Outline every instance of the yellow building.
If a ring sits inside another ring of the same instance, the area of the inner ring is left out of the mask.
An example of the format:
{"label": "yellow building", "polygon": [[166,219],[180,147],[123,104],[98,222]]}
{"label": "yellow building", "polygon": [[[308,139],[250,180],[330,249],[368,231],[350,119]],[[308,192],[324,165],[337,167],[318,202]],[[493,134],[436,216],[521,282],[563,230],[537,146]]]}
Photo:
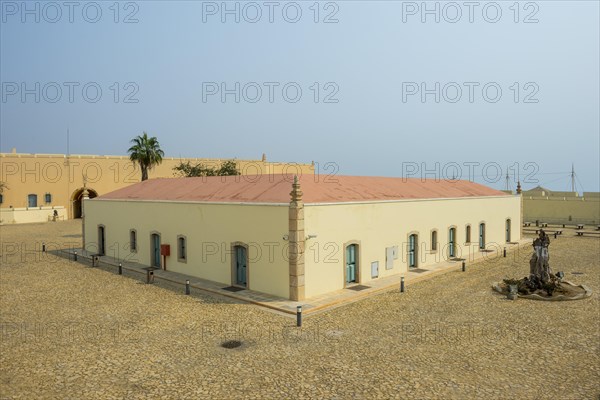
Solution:
{"label": "yellow building", "polygon": [[[13,149],[13,153],[0,153],[0,182],[6,183],[6,187],[0,196],[0,223],[16,223],[48,221],[56,211],[59,219],[81,218],[81,201],[84,184],[84,178],[91,198],[140,182],[141,178],[139,167],[133,164],[127,156],[78,155],[52,154],[32,154],[18,153]],[[310,164],[267,162],[264,154],[261,160],[236,160],[238,169],[245,176],[280,173],[291,174],[314,174],[314,166]],[[164,157],[162,163],[149,171],[149,178],[174,177],[173,168],[181,162],[202,163],[208,166],[219,167],[224,159],[211,159]]]}
{"label": "yellow building", "polygon": [[297,300],[322,294],[434,264],[450,258],[467,258],[469,253],[500,249],[508,243],[520,241],[521,199],[472,182],[369,177],[334,176],[326,179],[318,175],[304,175],[294,184],[290,175],[273,174],[257,177],[227,177],[152,179],[84,202],[84,244],[87,251],[158,267],[221,283]]}

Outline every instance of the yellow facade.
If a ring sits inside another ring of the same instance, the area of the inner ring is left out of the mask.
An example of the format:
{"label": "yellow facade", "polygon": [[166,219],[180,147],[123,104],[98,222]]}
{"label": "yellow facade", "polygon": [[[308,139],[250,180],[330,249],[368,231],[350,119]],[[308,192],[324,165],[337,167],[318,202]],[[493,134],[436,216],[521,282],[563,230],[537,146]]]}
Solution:
{"label": "yellow facade", "polygon": [[[24,153],[0,153],[0,181],[5,183],[7,187],[2,194],[1,213],[0,219],[2,223],[37,222],[46,221],[56,208],[61,217],[69,219],[80,217],[81,198],[85,179],[92,198],[141,181],[140,169],[132,163],[127,156],[72,155],[56,154],[25,154]],[[314,166],[310,164],[269,162],[264,158],[257,160],[235,160],[242,175],[252,175],[285,173],[291,175],[314,174]],[[173,168],[181,162],[202,163],[209,166],[219,166],[224,159],[182,158],[165,157],[162,163],[149,171],[149,178],[174,177]],[[37,196],[37,206],[29,207],[29,195]],[[46,202],[46,195],[50,195],[50,202]]]}
{"label": "yellow facade", "polygon": [[[156,233],[160,235],[161,244],[169,244],[171,254],[166,260],[167,270],[202,278],[228,285],[232,284],[231,245],[236,242],[248,245],[249,270],[248,285],[250,289],[288,298],[288,263],[282,253],[288,249],[283,238],[288,229],[288,206],[262,205],[215,204],[164,202],[142,202],[107,200],[85,200],[85,241],[86,251],[98,252],[98,226],[105,226],[105,252],[107,256],[147,265],[151,265],[151,234]],[[185,261],[178,260],[177,236],[185,236],[187,246],[187,256]],[[130,232],[134,228],[137,234],[137,252],[130,251]]]}
{"label": "yellow facade", "polygon": [[[306,296],[310,297],[344,288],[344,253],[346,244],[358,243],[358,283],[367,284],[371,279],[371,263],[378,262],[378,278],[402,273],[408,271],[408,243],[410,234],[418,234],[417,268],[426,267],[440,261],[448,260],[448,237],[451,226],[456,228],[456,256],[468,259],[479,250],[479,223],[485,223],[485,244],[487,249],[500,252],[506,244],[506,220],[511,219],[511,242],[520,241],[520,196],[402,201],[359,204],[305,205],[305,233],[317,237],[306,241],[305,267]],[[398,252],[391,269],[386,269],[386,248],[397,246]],[[431,251],[431,232],[437,230],[437,251]],[[466,244],[465,232],[467,224],[471,226],[471,242]]]}
{"label": "yellow facade", "polygon": [[[170,245],[171,255],[166,259],[167,269],[173,271],[230,285],[234,284],[231,246],[237,243],[248,247],[248,289],[289,298],[291,279],[303,279],[305,294],[298,300],[345,288],[345,246],[350,243],[358,244],[358,283],[365,284],[372,280],[370,263],[379,262],[379,277],[400,274],[408,270],[407,246],[409,233],[418,234],[417,269],[448,259],[448,229],[455,226],[456,256],[471,259],[470,254],[479,252],[479,223],[485,223],[485,248],[500,252],[506,244],[506,221],[511,220],[510,242],[520,241],[521,212],[519,196],[491,196],[476,198],[387,201],[361,203],[304,204],[304,239],[304,269],[304,273],[296,272],[299,277],[292,277],[289,253],[289,245],[295,232],[289,231],[290,204],[210,203],[162,201],[85,200],[85,244],[87,251],[98,251],[99,226],[104,226],[105,244],[105,255],[149,265],[152,257],[151,235],[158,232],[161,243]],[[188,254],[185,261],[178,260],[178,239],[184,235]],[[398,248],[391,270],[386,268],[386,248]],[[137,232],[137,252],[130,252],[130,232],[133,228]],[[438,251],[431,252],[431,232],[435,229],[438,233]],[[465,243],[465,228],[468,223],[471,227],[471,243]]]}

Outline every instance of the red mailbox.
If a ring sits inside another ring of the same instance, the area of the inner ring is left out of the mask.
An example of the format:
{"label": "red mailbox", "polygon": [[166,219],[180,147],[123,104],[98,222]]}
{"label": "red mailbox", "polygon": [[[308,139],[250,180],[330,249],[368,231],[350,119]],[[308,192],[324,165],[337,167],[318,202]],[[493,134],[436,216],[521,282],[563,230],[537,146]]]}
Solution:
{"label": "red mailbox", "polygon": [[170,256],[170,245],[168,244],[161,244],[160,248],[162,257],[163,256]]}

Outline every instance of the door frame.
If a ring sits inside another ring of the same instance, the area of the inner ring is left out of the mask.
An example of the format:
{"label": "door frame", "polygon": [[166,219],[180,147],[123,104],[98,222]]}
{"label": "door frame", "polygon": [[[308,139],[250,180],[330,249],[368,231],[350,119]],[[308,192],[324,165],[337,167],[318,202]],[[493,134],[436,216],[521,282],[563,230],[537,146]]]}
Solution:
{"label": "door frame", "polygon": [[[457,242],[456,238],[457,234],[457,227],[453,225],[449,227],[448,228],[448,257],[457,257]],[[451,249],[452,251],[453,254],[451,254]],[[451,234],[452,231],[452,236]]]}
{"label": "door frame", "polygon": [[[419,243],[419,231],[412,231],[407,234],[407,249],[406,253],[407,261],[407,271],[410,271],[410,268],[415,269],[419,268],[419,259],[420,255],[419,248],[420,244]],[[410,266],[410,239],[413,235],[415,236],[414,249],[414,266]],[[439,232],[438,234],[438,239],[439,241]]]}
{"label": "door frame", "polygon": [[[485,221],[481,221],[478,226],[478,245],[480,250],[485,250],[486,246],[486,225]],[[483,225],[483,230],[482,228]]]}
{"label": "door frame", "polygon": [[102,256],[106,254],[106,229],[105,225],[99,223],[98,228],[98,254]]}
{"label": "door frame", "polygon": [[[150,252],[151,250],[150,259],[150,266],[153,267],[163,268],[162,264],[160,247],[162,243],[162,238],[160,232],[156,231],[152,231],[150,234]],[[154,238],[155,234],[158,238],[158,248],[156,249]],[[155,259],[158,252],[158,260]]]}
{"label": "door frame", "polygon": [[[361,242],[358,240],[350,240],[352,241],[345,242],[343,246],[343,265],[342,263],[343,271],[343,288],[361,283],[361,263],[360,259],[361,251]],[[355,282],[347,282],[347,263],[346,248],[351,245],[355,245]]]}
{"label": "door frame", "polygon": [[[243,288],[250,289],[250,275],[249,271],[250,267],[249,256],[249,247],[246,243],[242,242],[231,242],[230,246],[231,262],[231,286]],[[236,248],[237,246],[245,248],[246,262],[246,282],[245,286],[237,283],[237,257]]]}

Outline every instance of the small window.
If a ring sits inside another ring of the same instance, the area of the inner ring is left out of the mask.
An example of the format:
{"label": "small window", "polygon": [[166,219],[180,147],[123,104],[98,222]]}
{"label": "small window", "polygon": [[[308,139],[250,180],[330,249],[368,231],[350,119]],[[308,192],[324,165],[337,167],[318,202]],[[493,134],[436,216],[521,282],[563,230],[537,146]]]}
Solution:
{"label": "small window", "polygon": [[28,197],[28,207],[37,207],[37,195],[35,194],[29,194]]}
{"label": "small window", "polygon": [[45,196],[45,203],[48,204],[52,202],[52,195],[50,193],[46,193]]}
{"label": "small window", "polygon": [[187,260],[187,251],[186,238],[183,236],[179,236],[178,239],[178,260],[183,261]]}
{"label": "small window", "polygon": [[136,252],[137,250],[137,234],[136,230],[130,230],[130,249],[132,252]]}
{"label": "small window", "polygon": [[3,202],[3,196],[4,195],[0,194],[0,204],[4,203]]}
{"label": "small window", "polygon": [[468,225],[466,227],[466,233],[465,231],[466,237],[465,243],[470,243],[471,241],[471,227],[472,226]]}
{"label": "small window", "polygon": [[433,251],[437,251],[438,247],[437,231],[435,230],[431,232],[431,250]]}

